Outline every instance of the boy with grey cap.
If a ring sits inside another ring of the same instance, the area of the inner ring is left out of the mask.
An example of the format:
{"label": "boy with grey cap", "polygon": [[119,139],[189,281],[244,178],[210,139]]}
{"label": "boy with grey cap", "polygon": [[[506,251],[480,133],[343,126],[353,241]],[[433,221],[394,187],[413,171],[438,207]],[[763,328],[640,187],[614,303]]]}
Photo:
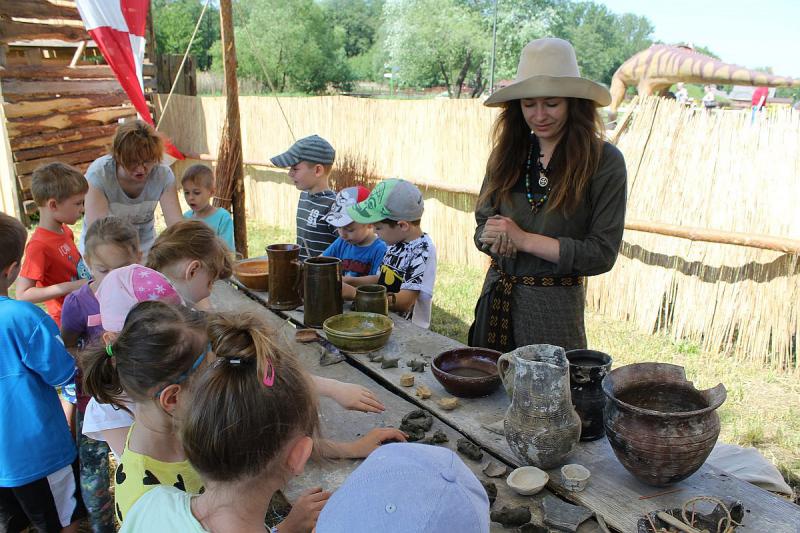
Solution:
{"label": "boy with grey cap", "polygon": [[318,519],[316,533],[433,533],[448,532],[469,533],[488,533],[490,523],[488,498],[484,488],[472,472],[454,452],[446,448],[421,444],[397,443],[382,446],[370,454],[364,462],[351,474],[327,502]]}
{"label": "boy with grey cap", "polygon": [[378,235],[388,246],[378,275],[351,278],[343,287],[343,298],[354,299],[357,286],[377,283],[386,287],[391,309],[423,328],[429,328],[436,271],[436,249],[431,239],[420,227],[424,206],[422,194],[414,184],[402,179],[388,179],[379,183],[365,200],[347,209],[347,213],[353,221],[363,224],[373,224]]}
{"label": "boy with grey cap", "polygon": [[284,153],[271,158],[271,163],[277,167],[289,168],[289,176],[294,184],[301,192],[297,210],[297,243],[300,247],[300,260],[321,255],[327,247],[333,243],[337,237],[336,229],[324,219],[334,202],[336,195],[329,187],[329,177],[335,158],[335,151],[329,142],[315,134],[298,140]]}

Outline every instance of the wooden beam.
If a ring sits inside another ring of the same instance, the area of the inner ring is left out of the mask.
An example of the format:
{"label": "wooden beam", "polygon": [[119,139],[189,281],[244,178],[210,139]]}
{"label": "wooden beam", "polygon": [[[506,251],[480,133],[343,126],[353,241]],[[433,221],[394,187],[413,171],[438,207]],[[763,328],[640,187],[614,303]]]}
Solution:
{"label": "wooden beam", "polygon": [[70,113],[61,113],[38,117],[18,119],[8,121],[6,126],[9,137],[28,136],[33,134],[86,126],[92,126],[116,123],[119,119],[136,116],[136,110],[131,106],[117,106],[119,107],[101,108]]}
{"label": "wooden beam", "polygon": [[229,173],[228,179],[233,181],[232,201],[234,229],[234,236],[237,252],[248,258],[244,184],[243,161],[238,93],[236,48],[233,27],[232,5],[231,0],[220,0],[221,37],[226,89],[226,119],[223,136],[219,149],[219,161],[218,168]]}
{"label": "wooden beam", "polygon": [[16,103],[7,103],[3,105],[6,117],[10,119],[27,118],[51,114],[58,111],[62,113],[106,107],[123,105],[129,102],[128,96],[121,90],[116,92],[70,97],[42,100],[25,101]]}
{"label": "wooden beam", "polygon": [[12,151],[34,148],[62,142],[78,141],[78,140],[112,136],[117,131],[118,124],[108,124],[110,125],[83,127],[27,136],[23,136],[10,139],[9,143]]}
{"label": "wooden beam", "polygon": [[58,2],[50,2],[46,0],[0,0],[0,16],[21,18],[44,19],[58,19],[81,20],[80,15],[74,3]]}
{"label": "wooden beam", "polygon": [[31,81],[14,79],[3,81],[3,95],[17,100],[26,99],[37,96],[69,95],[106,93],[119,91],[121,87],[116,80],[95,80],[91,81],[83,80]]}
{"label": "wooden beam", "polygon": [[[8,43],[13,41],[28,40],[54,39],[71,42],[77,42],[90,39],[88,32],[81,26],[59,25],[36,23],[17,21],[11,21],[4,19],[0,24],[0,42]],[[23,5],[26,2],[16,2]]]}
{"label": "wooden beam", "polygon": [[[30,187],[32,179],[32,173],[22,175],[18,175],[18,179],[21,189],[23,192],[25,200],[31,200],[32,196],[30,192]],[[74,164],[72,166],[80,171],[80,172],[85,173],[92,161],[86,161],[86,162]]]}
{"label": "wooden beam", "polygon": [[[58,65],[54,66],[42,65],[38,66],[20,65],[18,66],[10,66],[4,69],[0,69],[0,79],[8,80],[16,78],[23,82],[32,79],[54,79],[63,80],[63,78],[76,79],[92,79],[96,78],[117,79],[111,68],[107,65],[77,66],[74,67]],[[143,65],[143,74],[145,78],[155,76],[156,69],[153,64]]]}
{"label": "wooden beam", "polygon": [[659,234],[696,241],[743,246],[771,250],[784,253],[800,254],[800,240],[761,234],[744,233],[674,225],[636,220],[627,220],[625,226],[627,230]]}
{"label": "wooden beam", "polygon": [[77,152],[63,154],[56,156],[27,161],[22,162],[15,164],[16,171],[18,175],[31,173],[37,168],[42,165],[54,162],[60,162],[68,164],[78,164],[86,162],[90,162],[108,153],[108,150],[104,147],[97,147]]}
{"label": "wooden beam", "polygon": [[90,139],[59,143],[46,145],[41,147],[24,150],[18,150],[12,154],[16,162],[20,162],[34,160],[49,157],[56,157],[93,148],[102,147],[108,151],[112,143],[112,135]]}

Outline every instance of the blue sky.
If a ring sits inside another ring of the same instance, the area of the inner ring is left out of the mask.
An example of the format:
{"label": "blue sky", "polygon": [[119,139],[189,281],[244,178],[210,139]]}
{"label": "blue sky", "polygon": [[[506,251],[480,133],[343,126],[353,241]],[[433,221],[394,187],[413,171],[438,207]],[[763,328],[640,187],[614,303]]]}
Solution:
{"label": "blue sky", "polygon": [[631,13],[646,16],[655,27],[654,38],[668,43],[679,42],[689,42],[707,47],[727,62],[743,65],[750,68],[769,66],[773,67],[775,74],[800,77],[800,0],[723,0],[596,0],[617,13]]}

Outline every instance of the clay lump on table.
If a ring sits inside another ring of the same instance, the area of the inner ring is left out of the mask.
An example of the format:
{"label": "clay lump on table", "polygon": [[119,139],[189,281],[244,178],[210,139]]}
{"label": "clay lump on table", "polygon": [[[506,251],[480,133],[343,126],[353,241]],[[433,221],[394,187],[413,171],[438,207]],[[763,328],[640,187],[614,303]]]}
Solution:
{"label": "clay lump on table", "polygon": [[430,388],[424,385],[419,385],[416,389],[415,393],[419,398],[424,400],[430,398],[432,394]]}
{"label": "clay lump on table", "polygon": [[426,367],[428,363],[424,361],[416,359],[413,359],[407,362],[407,366],[411,369],[412,372],[420,372],[420,373],[424,372]]}
{"label": "clay lump on table", "polygon": [[413,374],[406,373],[402,375],[401,376],[399,380],[400,385],[404,387],[410,387],[414,385],[414,378]]}
{"label": "clay lump on table", "polygon": [[503,507],[498,511],[492,511],[490,517],[492,522],[497,522],[507,528],[514,527],[519,527],[531,521],[531,513],[529,508],[520,506],[521,507]]}
{"label": "clay lump on table", "polygon": [[483,456],[483,451],[476,445],[466,438],[460,438],[457,442],[457,448],[460,453],[469,458],[475,461],[480,461]]}
{"label": "clay lump on table", "polygon": [[399,363],[400,358],[391,358],[383,357],[382,361],[381,362],[381,368],[384,369],[393,368],[397,368]]}
{"label": "clay lump on table", "polygon": [[413,442],[421,440],[425,437],[425,432],[431,429],[433,422],[433,417],[428,413],[421,409],[417,409],[408,413],[403,417],[399,429],[408,435],[408,441]]}

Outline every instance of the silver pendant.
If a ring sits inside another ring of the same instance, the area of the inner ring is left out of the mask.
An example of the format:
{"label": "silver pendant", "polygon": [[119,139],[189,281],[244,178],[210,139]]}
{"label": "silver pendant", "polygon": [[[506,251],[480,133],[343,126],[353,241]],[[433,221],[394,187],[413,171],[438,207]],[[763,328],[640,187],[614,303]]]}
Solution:
{"label": "silver pendant", "polygon": [[539,179],[538,181],[538,185],[541,187],[545,187],[547,186],[549,182],[547,177],[542,175]]}

